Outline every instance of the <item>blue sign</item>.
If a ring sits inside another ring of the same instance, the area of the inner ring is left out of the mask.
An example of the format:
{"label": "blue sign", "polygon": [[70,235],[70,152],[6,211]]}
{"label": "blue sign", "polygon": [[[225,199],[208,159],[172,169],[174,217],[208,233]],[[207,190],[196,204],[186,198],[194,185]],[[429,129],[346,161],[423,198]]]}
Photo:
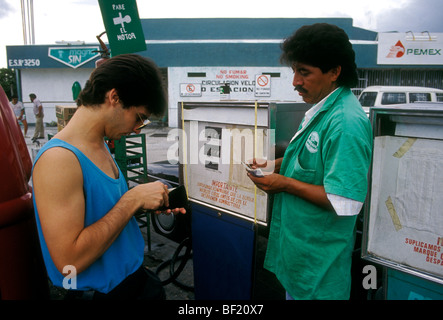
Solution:
{"label": "blue sign", "polygon": [[65,48],[63,47],[49,47],[48,52],[48,56],[53,59],[73,68],[76,68],[100,56],[100,52],[96,52],[100,50],[99,46],[87,47],[72,47],[70,46]]}

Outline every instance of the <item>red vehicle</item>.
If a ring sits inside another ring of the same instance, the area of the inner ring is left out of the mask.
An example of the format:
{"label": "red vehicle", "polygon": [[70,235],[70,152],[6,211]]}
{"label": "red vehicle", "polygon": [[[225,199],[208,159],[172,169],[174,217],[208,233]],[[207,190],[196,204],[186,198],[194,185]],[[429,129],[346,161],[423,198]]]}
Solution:
{"label": "red vehicle", "polygon": [[21,130],[3,88],[0,85],[0,226],[0,300],[42,299],[49,298],[48,282],[39,244],[34,214],[32,198],[32,190],[29,184],[32,167],[32,162]]}

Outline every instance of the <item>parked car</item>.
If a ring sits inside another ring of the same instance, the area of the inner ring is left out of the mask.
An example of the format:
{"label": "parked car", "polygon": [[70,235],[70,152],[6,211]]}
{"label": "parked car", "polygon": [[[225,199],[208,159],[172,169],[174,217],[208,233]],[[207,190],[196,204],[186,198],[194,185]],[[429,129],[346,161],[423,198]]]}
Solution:
{"label": "parked car", "polygon": [[2,87],[0,85],[0,148],[1,152],[0,165],[0,300],[15,300],[42,299],[49,298],[49,291],[48,280],[43,262],[37,231],[32,198],[32,190],[29,184],[32,168],[32,164],[25,140],[7,97]]}
{"label": "parked car", "polygon": [[443,90],[439,89],[423,87],[401,86],[370,86],[363,90],[359,97],[359,100],[366,113],[369,114],[369,108],[375,106],[379,107],[397,104],[411,103],[419,101],[427,101],[434,102],[443,101]]}

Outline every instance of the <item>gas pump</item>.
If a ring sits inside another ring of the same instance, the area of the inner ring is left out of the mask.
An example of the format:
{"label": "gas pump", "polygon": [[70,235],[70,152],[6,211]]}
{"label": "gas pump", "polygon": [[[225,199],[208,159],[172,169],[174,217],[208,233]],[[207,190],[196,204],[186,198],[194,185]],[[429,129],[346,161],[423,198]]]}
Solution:
{"label": "gas pump", "polygon": [[179,102],[179,121],[182,135],[177,147],[180,151],[180,179],[186,187],[192,211],[191,217],[195,299],[221,299],[225,300],[250,299],[284,299],[284,291],[273,275],[262,268],[266,244],[272,198],[256,187],[247,176],[242,161],[246,162],[254,157],[272,160],[280,150],[284,150],[298,127],[309,105],[303,103],[245,102],[223,101],[225,102]]}
{"label": "gas pump", "polygon": [[414,103],[411,104],[371,108],[370,114],[374,135],[374,147],[372,168],[370,173],[369,196],[364,214],[364,223],[362,249],[362,258],[382,266],[384,271],[382,288],[383,296],[390,300],[443,299],[443,201],[441,195],[443,188],[443,103]]}

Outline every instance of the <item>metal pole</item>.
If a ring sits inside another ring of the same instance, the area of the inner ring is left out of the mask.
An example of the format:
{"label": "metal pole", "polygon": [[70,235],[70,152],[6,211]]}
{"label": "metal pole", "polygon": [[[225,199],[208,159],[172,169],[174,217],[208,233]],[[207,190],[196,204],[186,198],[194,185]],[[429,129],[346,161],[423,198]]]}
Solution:
{"label": "metal pole", "polygon": [[29,0],[29,7],[28,7],[30,14],[30,42],[32,43],[29,43],[33,45],[35,44],[35,40],[34,23],[34,15],[33,4],[33,0]]}
{"label": "metal pole", "polygon": [[26,8],[27,18],[27,32],[28,40],[27,38],[28,44],[32,44],[31,33],[31,25],[30,9],[30,5],[29,1],[31,0],[27,0]]}
{"label": "metal pole", "polygon": [[29,4],[29,0],[26,0],[26,18],[27,36],[27,44],[31,44],[30,26],[30,19]]}
{"label": "metal pole", "polygon": [[24,45],[27,45],[27,33],[26,16],[25,11],[26,11],[25,7],[24,0],[21,0],[21,7],[22,17],[22,21],[23,37]]}

